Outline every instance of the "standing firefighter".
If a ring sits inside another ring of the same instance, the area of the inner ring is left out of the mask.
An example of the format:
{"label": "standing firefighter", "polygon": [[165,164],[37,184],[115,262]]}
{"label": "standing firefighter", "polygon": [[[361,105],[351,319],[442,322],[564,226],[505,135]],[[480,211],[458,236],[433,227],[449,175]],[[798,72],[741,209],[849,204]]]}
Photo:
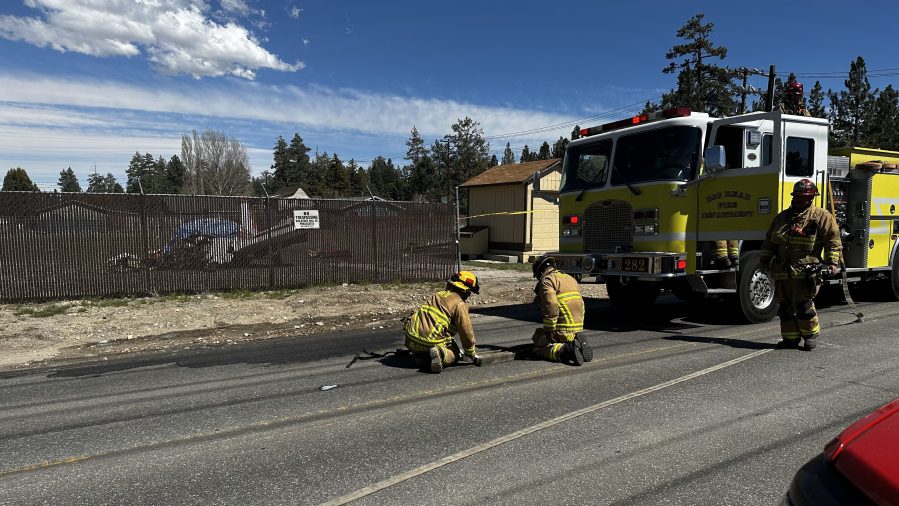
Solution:
{"label": "standing firefighter", "polygon": [[480,287],[476,276],[468,271],[462,271],[453,275],[447,283],[445,290],[437,292],[405,321],[404,329],[406,337],[405,345],[411,352],[418,366],[439,374],[444,367],[458,363],[460,352],[452,337],[458,332],[463,346],[462,352],[478,365],[480,361],[475,348],[476,341],[468,311],[467,298],[473,293],[478,294]]}
{"label": "standing firefighter", "polygon": [[796,81],[787,83],[784,92],[783,102],[780,105],[780,112],[788,114],[804,116],[811,116],[805,105],[803,85]]}
{"label": "standing firefighter", "polygon": [[583,330],[585,307],[577,281],[569,275],[556,270],[554,257],[544,256],[535,261],[533,265],[534,276],[537,280],[535,291],[543,317],[543,327],[536,330],[532,338],[534,342],[533,356],[547,360],[564,362],[579,366],[592,360],[594,354],[588,343],[578,333]]}
{"label": "standing firefighter", "polygon": [[812,202],[819,193],[814,183],[807,179],[803,179],[794,184],[791,207],[775,216],[762,245],[761,260],[763,266],[769,266],[775,280],[775,289],[780,305],[779,314],[782,340],[777,346],[781,348],[799,348],[800,338],[805,340],[804,349],[811,350],[815,348],[820,328],[813,300],[818,291],[821,280],[821,263],[826,264],[829,274],[835,274],[841,261],[842,246],[840,241],[838,227],[833,216],[823,209],[813,206]]}

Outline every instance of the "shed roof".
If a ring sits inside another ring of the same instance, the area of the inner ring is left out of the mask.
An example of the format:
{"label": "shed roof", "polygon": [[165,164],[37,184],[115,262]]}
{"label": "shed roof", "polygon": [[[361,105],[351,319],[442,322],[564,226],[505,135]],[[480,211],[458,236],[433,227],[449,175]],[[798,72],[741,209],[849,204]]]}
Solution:
{"label": "shed roof", "polygon": [[470,179],[460,186],[464,187],[481,186],[503,184],[518,183],[522,183],[531,179],[535,171],[540,171],[544,173],[553,168],[562,160],[556,157],[551,159],[534,161],[525,163],[501,165],[493,167]]}

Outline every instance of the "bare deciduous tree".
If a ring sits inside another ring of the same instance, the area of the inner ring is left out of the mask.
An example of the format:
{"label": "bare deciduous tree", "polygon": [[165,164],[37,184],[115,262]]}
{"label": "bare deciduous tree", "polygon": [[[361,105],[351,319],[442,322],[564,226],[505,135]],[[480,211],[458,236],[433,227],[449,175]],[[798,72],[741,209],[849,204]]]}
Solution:
{"label": "bare deciduous tree", "polygon": [[182,135],[182,160],[185,167],[185,193],[197,195],[248,195],[252,192],[249,160],[245,147],[235,138],[229,137],[222,131],[207,129],[200,133],[194,130],[189,134]]}

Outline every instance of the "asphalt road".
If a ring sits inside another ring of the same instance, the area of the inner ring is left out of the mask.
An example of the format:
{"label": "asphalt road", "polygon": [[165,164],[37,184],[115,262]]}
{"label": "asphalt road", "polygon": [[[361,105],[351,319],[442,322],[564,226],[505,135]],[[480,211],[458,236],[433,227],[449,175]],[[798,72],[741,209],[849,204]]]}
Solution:
{"label": "asphalt road", "polygon": [[[396,329],[317,336],[0,376],[0,504],[338,504],[354,500],[353,504],[775,504],[782,496],[796,470],[853,420],[899,396],[898,303],[864,302],[865,322],[857,323],[844,305],[822,309],[823,337],[816,351],[776,350],[777,324],[737,325],[737,317],[720,305],[705,305],[699,310],[667,298],[634,316],[627,316],[599,301],[589,301],[587,332],[597,356],[582,368],[516,358],[482,367],[460,366],[436,375],[419,372],[394,355],[347,364],[361,348],[383,352],[402,346]],[[527,344],[538,317],[533,307],[492,308],[474,320],[482,354],[512,358],[514,347]]]}

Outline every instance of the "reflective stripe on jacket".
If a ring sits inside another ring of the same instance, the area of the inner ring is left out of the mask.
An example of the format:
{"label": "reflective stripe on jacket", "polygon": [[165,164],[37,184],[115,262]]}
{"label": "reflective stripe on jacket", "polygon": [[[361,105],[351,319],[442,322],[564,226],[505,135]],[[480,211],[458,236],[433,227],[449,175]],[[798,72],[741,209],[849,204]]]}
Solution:
{"label": "reflective stripe on jacket", "polygon": [[452,336],[458,332],[464,352],[471,355],[475,355],[475,337],[470,318],[467,304],[458,293],[449,290],[445,290],[436,293],[430,297],[426,303],[413,313],[405,325],[404,330],[407,338],[417,345],[423,351],[434,346],[446,346],[451,342]]}
{"label": "reflective stripe on jacket", "polygon": [[762,262],[768,262],[774,257],[771,269],[775,279],[803,279],[808,277],[806,266],[818,264],[822,262],[838,266],[842,259],[842,247],[836,222],[832,214],[820,208],[812,206],[798,213],[790,208],[778,214],[774,219],[767,233],[761,248]]}
{"label": "reflective stripe on jacket", "polygon": [[574,278],[553,268],[545,270],[535,289],[543,316],[543,329],[568,335],[582,331],[585,312],[585,306],[579,291],[578,283]]}

